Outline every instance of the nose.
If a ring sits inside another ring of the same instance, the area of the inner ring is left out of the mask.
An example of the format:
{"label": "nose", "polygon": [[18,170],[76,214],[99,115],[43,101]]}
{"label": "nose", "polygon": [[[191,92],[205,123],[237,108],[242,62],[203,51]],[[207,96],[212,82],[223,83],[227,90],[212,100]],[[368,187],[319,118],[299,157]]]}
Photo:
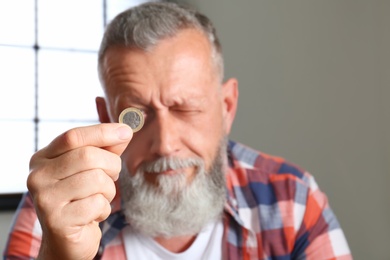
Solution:
{"label": "nose", "polygon": [[169,111],[161,111],[155,114],[150,126],[151,134],[151,140],[150,151],[155,157],[169,156],[173,155],[179,151],[180,145],[180,140],[177,122],[174,117],[170,115]]}

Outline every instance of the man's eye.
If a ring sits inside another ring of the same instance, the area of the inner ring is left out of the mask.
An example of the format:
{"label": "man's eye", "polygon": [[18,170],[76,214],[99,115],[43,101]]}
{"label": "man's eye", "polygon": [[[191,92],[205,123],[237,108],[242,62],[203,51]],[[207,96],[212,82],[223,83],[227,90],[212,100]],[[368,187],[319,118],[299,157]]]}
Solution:
{"label": "man's eye", "polygon": [[174,110],[178,113],[185,115],[195,115],[200,113],[201,112],[200,110],[192,109],[177,109],[179,110]]}
{"label": "man's eye", "polygon": [[142,113],[145,119],[145,121],[148,115],[148,113],[144,110],[140,109],[140,110]]}

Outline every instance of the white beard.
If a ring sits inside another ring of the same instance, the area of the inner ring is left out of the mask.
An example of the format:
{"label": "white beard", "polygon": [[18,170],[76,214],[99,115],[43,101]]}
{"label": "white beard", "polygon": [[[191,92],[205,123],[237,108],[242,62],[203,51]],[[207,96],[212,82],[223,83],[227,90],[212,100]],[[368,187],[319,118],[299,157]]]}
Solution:
{"label": "white beard", "polygon": [[[119,180],[121,194],[123,201],[123,208],[126,219],[135,230],[151,237],[170,237],[197,234],[210,222],[221,218],[225,201],[226,192],[225,181],[226,142],[223,140],[218,150],[215,158],[209,172],[205,172],[203,159],[195,158],[182,159],[174,157],[164,157],[160,158],[155,161],[141,165],[133,177],[124,165]],[[196,170],[194,178],[189,182],[184,173],[178,173],[171,175],[158,174],[156,177],[156,183],[151,183],[145,180],[145,171],[149,174],[153,174],[171,169],[180,169],[185,168],[195,166]]]}

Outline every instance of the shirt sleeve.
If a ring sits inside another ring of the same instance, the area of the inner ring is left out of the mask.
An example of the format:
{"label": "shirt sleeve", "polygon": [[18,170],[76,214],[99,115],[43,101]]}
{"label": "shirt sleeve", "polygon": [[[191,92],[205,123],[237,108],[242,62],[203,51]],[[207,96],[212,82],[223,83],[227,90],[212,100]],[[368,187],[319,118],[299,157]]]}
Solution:
{"label": "shirt sleeve", "polygon": [[3,260],[20,259],[35,259],[38,255],[39,250],[41,242],[41,237],[42,233],[40,224],[37,217],[30,194],[26,193],[23,197],[15,214],[9,235],[5,250],[3,256]]}
{"label": "shirt sleeve", "polygon": [[306,174],[309,186],[307,197],[305,210],[301,224],[297,234],[297,239],[295,243],[293,255],[293,259],[305,259],[309,260],[314,259],[334,259],[343,260],[352,259],[349,247],[343,232],[335,215],[329,206],[327,197],[318,187],[312,175]]}

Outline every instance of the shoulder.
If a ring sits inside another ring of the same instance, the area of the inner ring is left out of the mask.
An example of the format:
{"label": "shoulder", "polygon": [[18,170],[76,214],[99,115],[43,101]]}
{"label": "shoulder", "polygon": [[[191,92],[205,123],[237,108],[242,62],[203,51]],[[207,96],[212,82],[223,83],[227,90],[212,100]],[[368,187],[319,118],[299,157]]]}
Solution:
{"label": "shoulder", "polygon": [[32,258],[37,257],[40,245],[42,232],[34,207],[30,193],[25,193],[15,214],[9,235],[8,240],[4,254],[5,257],[14,258],[12,257],[19,258],[28,257]]}
{"label": "shoulder", "polygon": [[20,202],[17,210],[16,211],[14,220],[14,224],[13,228],[16,229],[33,232],[35,234],[40,235],[41,233],[40,227],[35,209],[31,195],[28,191],[23,196],[21,202]]}
{"label": "shoulder", "polygon": [[227,187],[231,196],[236,199],[240,207],[256,207],[261,205],[268,206],[274,205],[281,202],[305,205],[308,197],[310,193],[318,188],[312,175],[303,168],[280,157],[267,154],[236,142],[230,141],[228,149],[229,151],[229,168],[227,176]]}
{"label": "shoulder", "polygon": [[[276,177],[278,176],[290,177],[293,179],[298,179],[309,184],[311,175],[303,168],[281,157],[269,154],[259,151],[237,142],[229,141],[228,151],[231,169],[245,171],[250,177],[259,177],[258,181],[265,181],[274,178],[279,179],[283,177]],[[256,178],[253,180],[256,181]]]}
{"label": "shoulder", "polygon": [[[227,184],[229,195],[228,205],[242,226],[262,236],[263,247],[273,252],[281,252],[280,255],[286,255],[290,253],[297,256],[305,256],[309,259],[330,259],[335,256],[341,256],[350,259],[349,250],[345,238],[336,218],[329,206],[326,195],[319,189],[312,175],[302,168],[280,157],[266,154],[241,144],[230,141],[229,146],[229,168],[227,176]],[[291,245],[294,245],[294,252],[291,251]],[[327,254],[325,258],[323,253]]]}

